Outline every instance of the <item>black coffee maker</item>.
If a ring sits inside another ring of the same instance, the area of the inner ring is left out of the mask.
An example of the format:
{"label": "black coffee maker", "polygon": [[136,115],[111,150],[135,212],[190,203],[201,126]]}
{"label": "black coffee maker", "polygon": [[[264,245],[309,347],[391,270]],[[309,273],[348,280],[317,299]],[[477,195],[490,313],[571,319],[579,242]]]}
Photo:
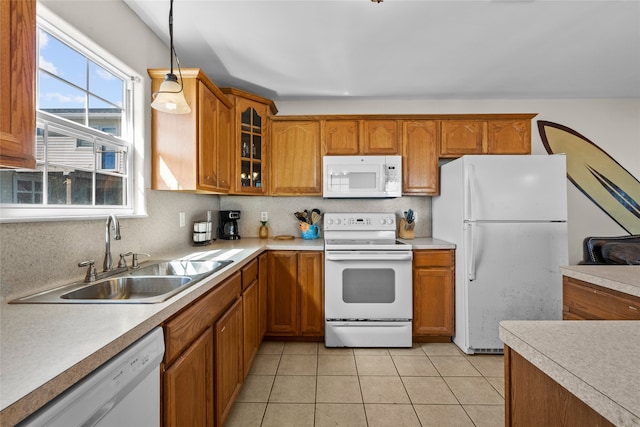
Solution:
{"label": "black coffee maker", "polygon": [[220,218],[218,230],[218,238],[226,240],[236,240],[240,239],[237,220],[239,220],[241,216],[241,212],[236,210],[227,210],[225,211],[220,211]]}

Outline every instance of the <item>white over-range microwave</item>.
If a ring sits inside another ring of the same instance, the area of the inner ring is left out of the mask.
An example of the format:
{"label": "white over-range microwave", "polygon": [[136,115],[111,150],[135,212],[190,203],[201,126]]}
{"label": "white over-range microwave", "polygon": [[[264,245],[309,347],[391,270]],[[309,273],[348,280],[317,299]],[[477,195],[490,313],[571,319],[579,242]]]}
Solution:
{"label": "white over-range microwave", "polygon": [[402,158],[398,155],[393,156],[323,156],[323,197],[328,198],[386,198],[401,197],[402,187],[401,183],[402,177]]}

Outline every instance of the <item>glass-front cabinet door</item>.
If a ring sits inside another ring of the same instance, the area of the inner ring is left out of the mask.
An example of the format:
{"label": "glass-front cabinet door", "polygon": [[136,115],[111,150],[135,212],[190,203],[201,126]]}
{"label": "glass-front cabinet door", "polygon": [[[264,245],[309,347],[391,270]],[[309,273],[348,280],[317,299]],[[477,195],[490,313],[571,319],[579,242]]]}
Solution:
{"label": "glass-front cabinet door", "polygon": [[246,189],[261,189],[263,180],[262,162],[263,158],[262,154],[263,118],[257,110],[251,107],[249,107],[241,112],[240,133],[240,139],[241,143],[240,150],[240,184],[242,188],[249,187]]}
{"label": "glass-front cabinet door", "polygon": [[234,136],[235,145],[234,178],[232,193],[237,194],[249,194],[264,195],[268,193],[267,185],[268,181],[267,136],[269,115],[278,113],[274,103],[267,99],[233,88],[224,88],[222,90],[234,104],[236,122]]}

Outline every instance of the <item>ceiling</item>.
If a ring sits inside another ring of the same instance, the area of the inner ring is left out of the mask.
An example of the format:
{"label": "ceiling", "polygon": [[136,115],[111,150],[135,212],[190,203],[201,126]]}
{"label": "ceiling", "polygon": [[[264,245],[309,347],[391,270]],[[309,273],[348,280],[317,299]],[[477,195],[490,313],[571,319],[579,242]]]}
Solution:
{"label": "ceiling", "polygon": [[[345,98],[510,99],[527,98],[640,98],[640,0],[561,1],[557,0],[385,0],[381,3],[364,0],[174,0],[174,42],[182,67],[200,67],[219,86],[234,86],[275,100]],[[170,0],[123,0],[168,45],[169,41],[168,18]]]}

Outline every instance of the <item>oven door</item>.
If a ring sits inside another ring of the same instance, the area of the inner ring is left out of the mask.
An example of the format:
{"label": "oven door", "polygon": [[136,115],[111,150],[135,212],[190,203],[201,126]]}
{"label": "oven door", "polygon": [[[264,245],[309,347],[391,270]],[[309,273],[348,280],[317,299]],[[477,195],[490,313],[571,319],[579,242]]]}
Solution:
{"label": "oven door", "polygon": [[410,320],[412,316],[412,251],[336,251],[326,250],[325,255],[325,316],[327,320]]}

